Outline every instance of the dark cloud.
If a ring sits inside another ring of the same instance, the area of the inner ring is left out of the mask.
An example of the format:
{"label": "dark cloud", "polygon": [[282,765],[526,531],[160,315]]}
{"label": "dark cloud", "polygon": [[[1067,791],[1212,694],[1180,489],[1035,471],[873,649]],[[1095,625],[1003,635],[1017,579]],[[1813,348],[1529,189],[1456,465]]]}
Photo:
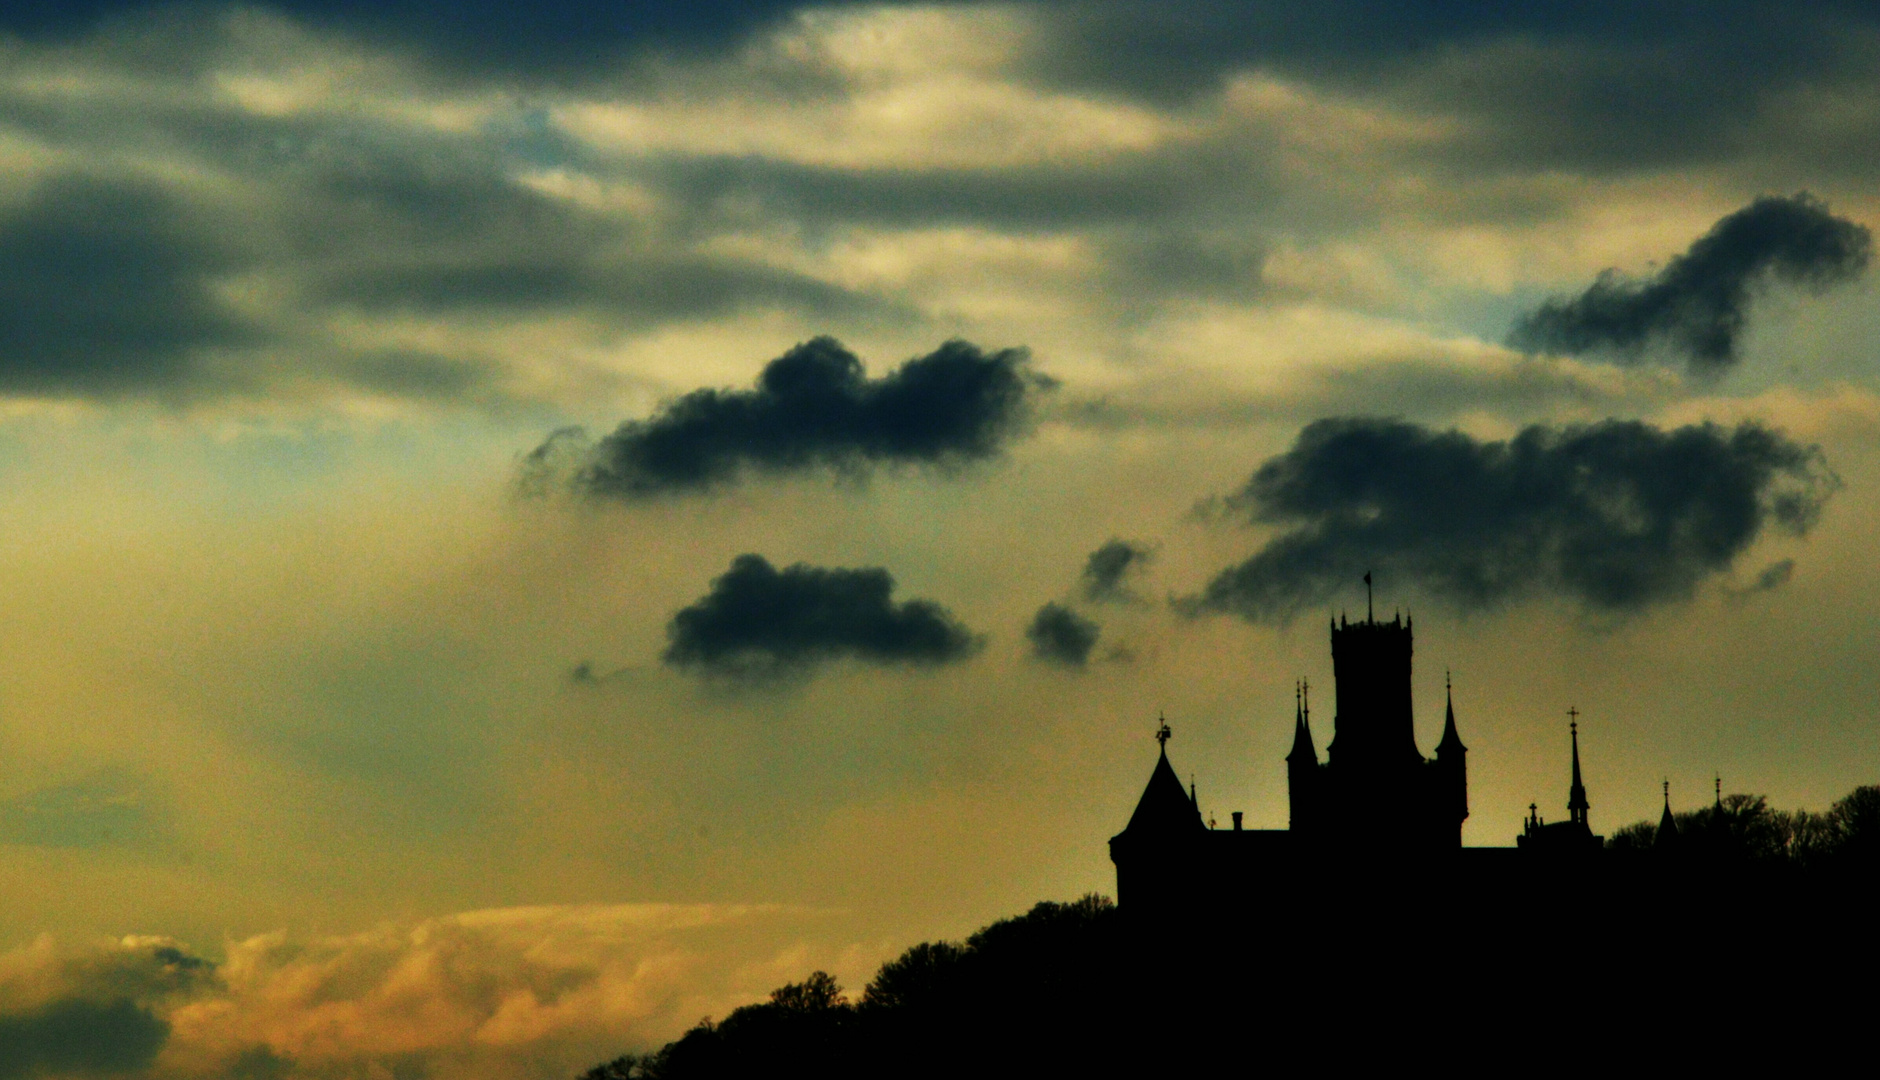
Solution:
{"label": "dark cloud", "polygon": [[778,570],[758,554],[739,555],[725,574],[714,580],[707,595],[674,615],[667,627],[669,645],[662,658],[669,664],[720,673],[761,675],[804,669],[824,661],[849,658],[875,663],[945,664],[967,658],[978,648],[979,640],[939,604],[922,599],[893,603],[893,578],[882,568],[826,568],[797,564]]}
{"label": "dark cloud", "polygon": [[[515,179],[515,158],[483,133],[465,136],[392,129],[355,131],[243,118],[241,128],[227,133],[233,156],[284,193],[281,227],[310,294],[318,300],[371,312],[494,313],[583,310],[630,326],[708,317],[756,307],[784,308],[822,315],[891,307],[798,273],[746,260],[688,250],[713,227],[698,221],[667,234],[536,191]],[[558,165],[579,161],[579,148],[558,143],[542,152]]]}
{"label": "dark cloud", "polygon": [[1622,612],[1686,596],[1705,578],[1726,570],[1768,524],[1797,535],[1806,531],[1838,483],[1817,450],[1750,422],[1729,430],[1709,423],[1666,431],[1630,420],[1560,428],[1530,426],[1508,441],[1483,442],[1457,431],[1436,431],[1398,420],[1336,417],[1306,427],[1291,450],[1264,463],[1226,505],[1252,523],[1286,528],[1247,561],[1220,573],[1200,595],[1177,602],[1184,610],[1230,612],[1252,621],[1282,621],[1337,595],[1372,570],[1387,589],[1411,587],[1466,608],[1529,594],[1547,593],[1572,598],[1595,610]]}
{"label": "dark cloud", "polygon": [[1026,637],[1032,643],[1033,657],[1043,661],[1078,668],[1085,666],[1100,634],[1099,624],[1055,602],[1048,602],[1039,609],[1026,630]]}
{"label": "dark cloud", "polygon": [[1127,587],[1127,581],[1140,573],[1153,556],[1153,549],[1144,544],[1112,538],[1089,555],[1080,578],[1080,589],[1085,598],[1094,602],[1131,601],[1138,598]]}
{"label": "dark cloud", "polygon": [[1634,281],[1608,269],[1579,297],[1552,300],[1516,323],[1509,344],[1526,351],[1575,355],[1608,351],[1635,360],[1649,343],[1659,343],[1685,358],[1694,372],[1716,372],[1737,363],[1737,345],[1756,285],[1773,280],[1821,288],[1853,278],[1866,268],[1871,254],[1871,235],[1865,227],[1831,214],[1822,203],[1804,193],[1791,197],[1763,197],[1718,221],[1712,229],[1650,278]]}
{"label": "dark cloud", "polygon": [[[987,353],[966,342],[954,340],[874,381],[866,378],[859,360],[833,338],[819,337],[796,347],[764,368],[753,391],[698,390],[666,405],[648,420],[629,422],[595,444],[574,476],[577,488],[590,495],[629,498],[704,490],[733,481],[746,467],[773,472],[799,471],[823,466],[849,470],[894,463],[948,464],[995,455],[1023,424],[1030,394],[1050,383],[1029,370],[1025,351],[1016,348]],[[524,474],[566,456],[577,436],[559,431],[527,458]]]}
{"label": "dark cloud", "polygon": [[78,1000],[61,1000],[26,1013],[0,1016],[0,1080],[43,1076],[130,1072],[150,1066],[167,1041],[170,1031],[169,1024],[131,1000],[121,999],[107,1003]]}
{"label": "dark cloud", "polygon": [[[1190,0],[1171,18],[1166,5],[1144,0],[1069,0],[1032,6],[1042,25],[1027,60],[1034,79],[1176,103],[1216,89],[1234,72],[1261,71],[1375,100],[1386,99],[1467,118],[1455,145],[1469,148],[1476,163],[1511,153],[1538,165],[1597,170],[1712,161],[1744,150],[1736,135],[1798,88],[1832,86],[1860,94],[1875,70],[1874,5],[1836,0],[1798,7],[1769,0],[1727,0],[1698,9],[1670,0],[1650,0],[1618,10],[1589,0],[1542,4],[1451,3],[1444,0],[1337,0],[1308,8],[1237,0]],[[1765,133],[1805,141],[1807,132],[1792,130]]]}
{"label": "dark cloud", "polygon": [[[372,41],[393,43],[431,57],[447,67],[490,74],[541,77],[579,77],[603,73],[629,52],[653,50],[720,51],[806,7],[843,7],[850,0],[693,0],[684,3],[673,0],[568,0],[548,5],[526,6],[490,1],[463,3],[444,0],[273,0],[251,6],[280,13],[306,25]],[[38,40],[71,40],[110,20],[182,7],[171,0],[62,0],[58,4],[8,0],[0,5],[0,30]],[[212,12],[216,5],[196,5]]]}
{"label": "dark cloud", "polygon": [[25,202],[0,214],[0,391],[58,396],[123,394],[169,388],[193,381],[199,375],[194,360],[206,349],[256,344],[263,335],[228,309],[214,294],[213,280],[238,265],[193,222],[190,210],[152,185],[67,174],[43,181]]}

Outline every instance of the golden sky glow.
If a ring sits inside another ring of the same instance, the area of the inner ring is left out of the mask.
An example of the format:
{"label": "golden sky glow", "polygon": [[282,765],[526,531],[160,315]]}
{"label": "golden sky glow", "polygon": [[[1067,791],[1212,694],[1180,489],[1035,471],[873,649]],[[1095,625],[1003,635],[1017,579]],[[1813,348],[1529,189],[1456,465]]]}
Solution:
{"label": "golden sky glow", "polygon": [[[0,1018],[125,999],[166,1027],[126,1033],[121,1063],[150,1077],[556,1077],[661,1042],[820,966],[858,989],[884,958],[1029,906],[1114,887],[1106,850],[1149,774],[1158,712],[1206,814],[1284,828],[1294,680],[1321,686],[1320,746],[1332,720],[1326,617],[1363,608],[1361,584],[1286,619],[1187,614],[1179,603],[1285,531],[1219,510],[1315,419],[1371,415],[1498,441],[1530,425],[1759,423],[1818,451],[1835,480],[1804,535],[1767,527],[1684,590],[1614,608],[1544,585],[1469,604],[1412,575],[1379,575],[1379,605],[1415,613],[1418,739],[1434,746],[1447,668],[1471,764],[1467,844],[1509,845],[1530,802],[1564,813],[1567,707],[1576,706],[1595,831],[1657,814],[1661,778],[1687,807],[1723,785],[1814,810],[1879,775],[1880,275],[1752,282],[1732,364],[1705,374],[1666,346],[1534,356],[1505,345],[1517,319],[1616,270],[1644,281],[1758,196],[1808,193],[1843,223],[1880,223],[1880,25],[1819,17],[1768,49],[1756,4],[1713,26],[1422,28],[1389,50],[1335,47],[1366,5],[1267,30],[1204,4],[1189,40],[1130,2],[928,6],[814,5],[705,32],[677,17],[586,50],[428,42],[423,20],[350,21],[315,4],[111,8],[50,30],[0,4],[0,702]],[[841,340],[875,381],[951,339],[1028,351],[1027,409],[986,453],[747,468],[723,485],[615,499],[562,481],[530,487],[526,457],[559,429],[585,428],[584,447],[702,387],[749,392],[767,363],[821,334]],[[661,662],[671,620],[749,552],[776,566],[887,569],[895,601],[932,600],[974,638],[944,662],[881,662],[863,653],[750,679]],[[1087,555],[1114,537],[1153,552],[1123,602],[1090,602],[1078,585]],[[1025,628],[1052,601],[1100,625],[1085,664],[1041,663]]]}

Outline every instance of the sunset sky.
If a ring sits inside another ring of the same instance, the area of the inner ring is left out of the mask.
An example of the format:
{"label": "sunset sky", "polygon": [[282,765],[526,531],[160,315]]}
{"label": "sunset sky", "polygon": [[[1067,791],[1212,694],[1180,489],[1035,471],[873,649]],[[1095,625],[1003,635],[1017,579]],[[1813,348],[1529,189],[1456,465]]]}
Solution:
{"label": "sunset sky", "polygon": [[567,1],[550,12],[432,0],[0,4],[0,916],[0,1078],[121,1072],[169,1078],[566,1078],[823,968],[857,991],[884,958],[1050,900],[1115,889],[1106,849],[1150,775],[1158,715],[1206,816],[1283,829],[1296,679],[1311,680],[1320,749],[1333,730],[1328,617],[1362,615],[1370,570],[1380,613],[1415,616],[1417,735],[1428,753],[1440,731],[1446,670],[1470,764],[1468,845],[1510,845],[1530,805],[1565,816],[1567,708],[1576,707],[1595,832],[1708,799],[1714,783],[1817,811],[1880,772],[1880,275],[1869,266],[1880,207],[1880,18],[1868,3],[1610,4],[1063,2],[899,4]]}

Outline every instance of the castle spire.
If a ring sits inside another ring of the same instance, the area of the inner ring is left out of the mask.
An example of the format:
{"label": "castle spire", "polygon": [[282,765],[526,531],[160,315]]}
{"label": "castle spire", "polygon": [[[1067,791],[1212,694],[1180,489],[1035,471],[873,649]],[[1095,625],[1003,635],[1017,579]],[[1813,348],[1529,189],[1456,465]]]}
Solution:
{"label": "castle spire", "polygon": [[1291,765],[1317,765],[1316,751],[1309,727],[1309,707],[1307,700],[1308,684],[1302,681],[1295,686],[1295,735],[1292,747],[1285,760]]}
{"label": "castle spire", "polygon": [[1456,726],[1453,703],[1453,691],[1450,674],[1447,670],[1445,674],[1446,715],[1444,732],[1436,748],[1436,752],[1439,759],[1443,758],[1453,752],[1466,752],[1466,748],[1460,739]]}
{"label": "castle spire", "polygon": [[1582,779],[1577,744],[1577,708],[1570,706],[1568,711],[1570,718],[1571,755],[1572,765],[1568,807],[1571,821],[1583,825],[1587,825],[1587,813],[1590,809]]}
{"label": "castle spire", "polygon": [[1655,834],[1653,844],[1654,850],[1666,850],[1675,845],[1678,838],[1678,830],[1674,816],[1669,805],[1668,794],[1668,779],[1663,782],[1664,806],[1659,825]]}

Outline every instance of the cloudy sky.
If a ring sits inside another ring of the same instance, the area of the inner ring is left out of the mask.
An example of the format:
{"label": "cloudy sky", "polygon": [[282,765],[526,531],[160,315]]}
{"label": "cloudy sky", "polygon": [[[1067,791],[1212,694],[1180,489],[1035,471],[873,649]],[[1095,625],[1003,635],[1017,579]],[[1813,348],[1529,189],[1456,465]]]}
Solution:
{"label": "cloudy sky", "polygon": [[131,1070],[157,1077],[565,1077],[824,967],[854,988],[905,946],[1113,884],[1105,848],[1149,775],[1158,713],[1208,816],[1282,828],[1295,679],[1320,686],[1319,743],[1331,733],[1328,616],[1362,612],[1368,570],[1382,610],[1415,614],[1419,738],[1434,744],[1448,669],[1472,772],[1468,844],[1508,845],[1531,801],[1564,813],[1566,709],[1577,706],[1596,829],[1704,800],[1713,782],[1815,810],[1879,774],[1880,287],[1869,230],[1880,221],[1880,24],[1864,3],[1570,4],[1155,4],[1126,0],[906,5],[568,1],[550,12],[417,1],[0,4],[0,876],[0,1078]]}

